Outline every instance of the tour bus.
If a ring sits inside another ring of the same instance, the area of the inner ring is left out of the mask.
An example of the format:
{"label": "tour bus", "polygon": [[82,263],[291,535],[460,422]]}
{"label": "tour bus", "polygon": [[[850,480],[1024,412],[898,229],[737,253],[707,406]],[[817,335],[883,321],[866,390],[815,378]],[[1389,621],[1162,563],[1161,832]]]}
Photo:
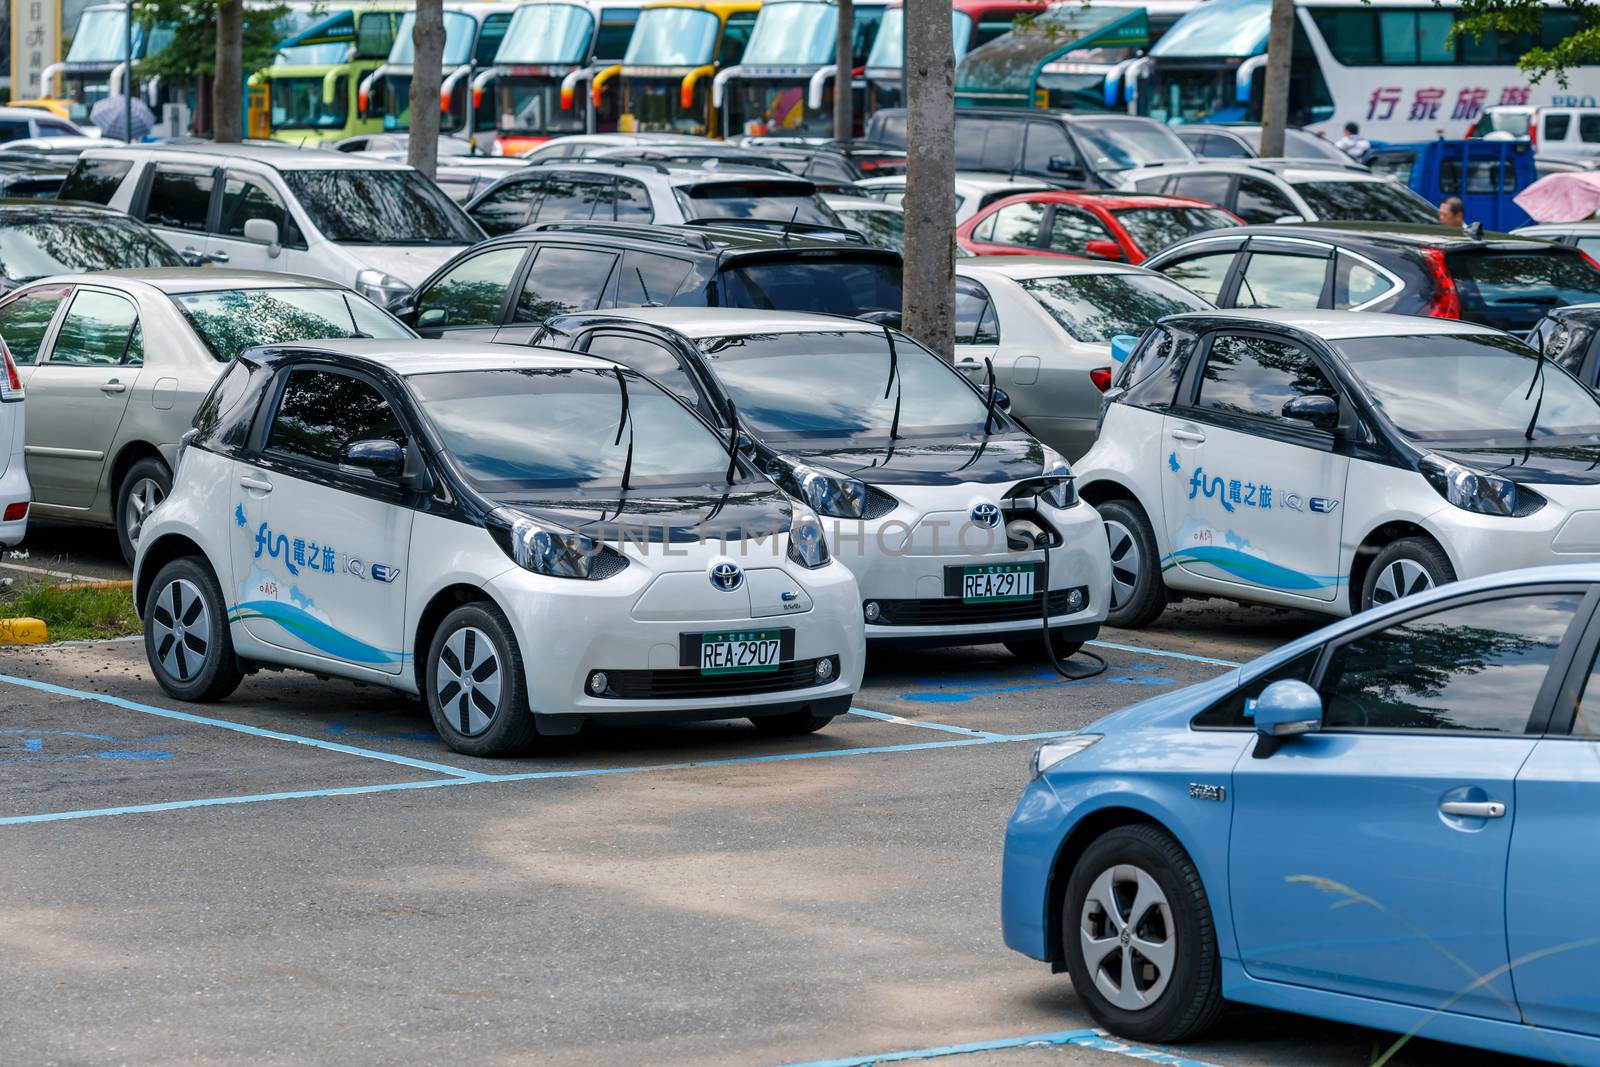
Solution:
{"label": "tour bus", "polygon": [[[509,4],[471,3],[450,5],[443,14],[446,36],[442,61],[441,134],[463,136],[475,142],[479,134],[495,129],[494,107],[483,107],[485,83],[478,80],[478,75],[491,69],[516,8]],[[381,116],[384,131],[410,129],[410,87],[414,57],[413,30],[416,12],[408,11],[402,19],[387,61],[362,80],[358,101],[362,117]]]}
{"label": "tour bus", "polygon": [[360,6],[322,10],[322,18],[282,42],[273,65],[250,76],[247,119],[248,135],[253,138],[270,138],[293,144],[314,145],[336,141],[356,134],[382,132],[383,122],[381,115],[362,116],[357,99],[361,82],[386,60],[395,42],[399,24],[407,9],[400,6]]}
{"label": "tour bus", "polygon": [[[1538,33],[1451,36],[1461,5],[1443,0],[1300,0],[1297,4],[1289,105],[1289,122],[1335,139],[1352,120],[1371,141],[1410,141],[1461,137],[1486,108],[1499,105],[1559,105],[1600,94],[1600,67],[1578,67],[1569,72],[1566,88],[1551,79],[1534,86],[1514,64],[1533,45],[1551,46],[1580,29],[1581,15],[1551,2],[1543,12]],[[1186,15],[1144,56],[1120,71],[1121,86],[1107,85],[1108,98],[1117,94],[1131,111],[1170,122],[1256,122],[1260,120],[1271,0],[1209,0]]]}
{"label": "tour bus", "polygon": [[1135,57],[1150,41],[1146,8],[1059,3],[1048,11],[1022,23],[1011,32],[969,52],[957,65],[954,82],[957,106],[1047,108],[1100,111],[1110,110],[1103,89],[1108,76],[1120,65]]}
{"label": "tour bus", "polygon": [[[838,6],[826,0],[780,0],[763,4],[741,63],[720,70],[713,81],[712,104],[720,110],[723,135],[784,133],[802,136],[831,136],[833,132],[833,84],[836,80],[835,52]],[[870,54],[886,10],[886,2],[855,2],[853,12],[853,42],[850,83]],[[858,129],[864,125],[865,85],[856,87],[855,117]]]}
{"label": "tour bus", "polygon": [[604,93],[605,83],[618,74],[640,11],[638,0],[536,0],[518,7],[505,33],[493,67],[495,126],[494,155],[519,155],[556,136],[617,130],[617,95]]}
{"label": "tour bus", "polygon": [[[1048,9],[1045,0],[954,0],[952,16],[952,52],[958,65],[968,52],[1012,32],[1015,28],[1028,25],[1031,18]],[[903,93],[904,41],[904,6],[898,2],[887,8],[865,65],[865,73],[868,113],[883,107],[901,107],[905,105]]]}
{"label": "tour bus", "polygon": [[712,3],[689,0],[663,0],[643,7],[612,91],[620,93],[618,130],[625,132],[664,132],[709,136],[719,130],[710,91],[712,80],[719,70],[740,63],[760,10],[760,0],[716,0]]}

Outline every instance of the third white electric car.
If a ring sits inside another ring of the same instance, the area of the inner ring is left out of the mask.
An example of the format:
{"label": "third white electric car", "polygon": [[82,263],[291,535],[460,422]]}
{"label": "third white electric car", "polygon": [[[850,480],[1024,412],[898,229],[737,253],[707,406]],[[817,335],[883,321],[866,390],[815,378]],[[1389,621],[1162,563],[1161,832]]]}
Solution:
{"label": "third white electric car", "polygon": [[526,751],[544,734],[571,733],[586,719],[682,721],[749,717],[765,733],[810,733],[845,711],[860,683],[865,649],[856,584],[846,568],[832,561],[819,519],[785,496],[703,420],[646,378],[617,365],[574,354],[467,343],[354,340],[253,348],[237,358],[203,404],[179,458],[172,493],[146,526],[134,571],[151,671],[168,694],[190,701],[220,700],[256,665],[290,666],[422,694],[444,741],[460,752],[491,757]]}
{"label": "third white electric car", "polygon": [[1078,464],[1080,492],[1098,506],[1108,530],[1114,579],[1110,623],[1141,626],[1158,617],[1171,594],[1205,595],[1348,614],[1454,580],[1520,567],[1600,558],[1600,401],[1568,373],[1511,335],[1472,323],[1367,313],[1307,310],[1189,312],[1163,319],[1148,331],[1117,374],[1096,445]]}

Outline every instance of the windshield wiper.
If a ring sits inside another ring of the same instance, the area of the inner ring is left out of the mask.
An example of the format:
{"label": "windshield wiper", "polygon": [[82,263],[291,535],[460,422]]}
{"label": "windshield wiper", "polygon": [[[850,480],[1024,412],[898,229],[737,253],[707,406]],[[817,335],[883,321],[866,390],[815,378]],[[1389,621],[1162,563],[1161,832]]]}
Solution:
{"label": "windshield wiper", "polygon": [[1544,374],[1545,357],[1542,346],[1538,350],[1535,373],[1525,394],[1525,400],[1532,396],[1534,385],[1537,384],[1539,388],[1539,395],[1536,401],[1529,421],[1524,431],[1524,439],[1528,441],[1532,440],[1537,421],[1541,408],[1545,389]]}
{"label": "windshield wiper", "polygon": [[620,443],[624,425],[628,431],[628,445],[621,480],[621,488],[624,493],[630,489],[631,468],[634,452],[634,434],[631,419],[629,394],[624,376],[620,367],[613,367],[619,387],[621,407],[618,430],[612,446]]}
{"label": "windshield wiper", "polygon": [[899,439],[899,427],[903,395],[903,386],[898,369],[897,348],[890,329],[885,325],[884,334],[888,345],[889,357],[889,378],[885,386],[884,398],[888,398],[890,386],[894,386],[896,390],[894,407],[889,434],[891,443]]}
{"label": "windshield wiper", "polygon": [[984,361],[987,369],[987,385],[986,416],[984,426],[984,434],[987,438],[992,432],[992,425],[995,408],[995,398],[996,382],[992,358],[986,356]]}
{"label": "windshield wiper", "polygon": [[737,412],[734,400],[730,395],[727,399],[727,415],[729,423],[729,438],[728,442],[729,462],[725,477],[725,484],[731,486],[734,482],[737,471],[738,445],[738,438],[739,434]]}

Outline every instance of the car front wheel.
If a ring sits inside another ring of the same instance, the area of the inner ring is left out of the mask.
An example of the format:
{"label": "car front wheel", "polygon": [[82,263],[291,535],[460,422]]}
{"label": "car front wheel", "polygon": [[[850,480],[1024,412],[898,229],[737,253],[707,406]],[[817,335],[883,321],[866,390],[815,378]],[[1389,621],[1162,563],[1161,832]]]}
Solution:
{"label": "car front wheel", "polygon": [[1067,883],[1061,924],[1062,946],[1074,988],[1093,1017],[1108,1030],[1133,1040],[1169,1043],[1190,1039],[1213,1025],[1222,1008],[1220,960],[1208,901],[1199,875],[1183,848],[1165,831],[1147,824],[1115,828],[1088,845]]}
{"label": "car front wheel", "polygon": [[1367,572],[1363,583],[1360,608],[1366,610],[1452,582],[1456,576],[1448,558],[1437,544],[1427,538],[1413,537],[1395,541],[1380,551]]}
{"label": "car front wheel", "polygon": [[1130,501],[1112,500],[1098,506],[1108,541],[1111,565],[1110,602],[1106,621],[1108,625],[1123,628],[1140,628],[1156,620],[1165,609],[1167,601],[1154,534],[1141,508]]}
{"label": "car front wheel", "polygon": [[467,755],[490,757],[511,756],[527,752],[537,743],[537,727],[529,705],[523,662],[508,621],[495,605],[474,603],[459,607],[445,618],[431,641],[427,659],[424,695],[437,730],[450,748]]}

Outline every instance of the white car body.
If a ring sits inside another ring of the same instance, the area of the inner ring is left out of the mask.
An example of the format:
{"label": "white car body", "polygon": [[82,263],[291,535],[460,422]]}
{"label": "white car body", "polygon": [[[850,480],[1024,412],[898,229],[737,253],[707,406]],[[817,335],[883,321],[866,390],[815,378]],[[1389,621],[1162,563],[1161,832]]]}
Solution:
{"label": "white car body", "polygon": [[558,159],[589,158],[605,150],[677,147],[695,147],[718,143],[701,136],[665,133],[614,133],[576,134],[553,138],[521,155],[521,159],[531,162]]}
{"label": "white car body", "polygon": [[[448,484],[459,507],[419,506],[376,488],[370,493],[333,481],[298,476],[307,461],[285,463],[270,447],[240,446],[232,456],[197,445],[186,449],[170,496],[147,528],[135,568],[135,585],[141,610],[158,571],[181,553],[202,554],[223,590],[235,653],[247,662],[291,667],[419,693],[433,625],[462,598],[491,601],[509,621],[523,655],[528,703],[544,732],[568,733],[584,718],[648,716],[666,721],[744,717],[759,709],[848,700],[860,686],[864,656],[859,600],[849,569],[831,560],[811,570],[790,559],[788,531],[753,539],[654,541],[624,537],[606,544],[627,559],[621,569],[595,581],[551,576],[519,567],[476,511],[487,504],[433,443],[436,436],[423,426],[421,458],[435,485]],[[684,696],[650,699],[592,695],[593,671],[697,674],[680,668],[681,638],[695,632],[780,626],[793,631],[787,662],[837,657],[838,669],[825,681],[753,695],[722,696],[689,688]],[[402,343],[357,340],[285,346],[249,373],[279,375],[310,357],[406,398],[414,377],[453,371],[585,369],[608,371],[616,365],[569,352],[441,341]],[[711,569],[728,558],[743,563],[743,583],[730,591],[713,585]],[[787,514],[791,503],[757,475],[739,486]],[[302,539],[322,545],[322,566],[294,563]],[[397,402],[407,427],[417,422],[414,398]]]}
{"label": "white car body", "polygon": [[[1122,188],[1141,192],[1195,197],[1231,211],[1248,223],[1337,221],[1324,219],[1298,188],[1305,183],[1367,185],[1376,187],[1378,197],[1405,203],[1419,224],[1434,224],[1437,210],[1408,188],[1392,178],[1374,174],[1352,161],[1348,167],[1308,160],[1254,160],[1204,160],[1134,168],[1116,174]],[[1242,193],[1252,190],[1255,200],[1246,200]],[[1212,190],[1215,185],[1228,190],[1224,195]]]}
{"label": "white car body", "polygon": [[1591,258],[1600,261],[1600,221],[1579,221],[1579,222],[1535,224],[1518,228],[1512,231],[1515,235],[1535,238],[1574,246]]}
{"label": "white car body", "polygon": [[[1039,182],[982,172],[970,172],[958,171],[955,176],[956,208],[956,222],[958,226],[995,201],[1012,195],[1052,191],[1056,188]],[[906,180],[903,174],[860,179],[855,184],[867,195],[880,198],[891,204],[903,206]]]}
{"label": "white car body", "polygon": [[[0,550],[21,542],[26,533],[31,491],[25,465],[25,395],[20,376],[8,353],[0,357]],[[0,352],[5,349],[0,341]]]}

